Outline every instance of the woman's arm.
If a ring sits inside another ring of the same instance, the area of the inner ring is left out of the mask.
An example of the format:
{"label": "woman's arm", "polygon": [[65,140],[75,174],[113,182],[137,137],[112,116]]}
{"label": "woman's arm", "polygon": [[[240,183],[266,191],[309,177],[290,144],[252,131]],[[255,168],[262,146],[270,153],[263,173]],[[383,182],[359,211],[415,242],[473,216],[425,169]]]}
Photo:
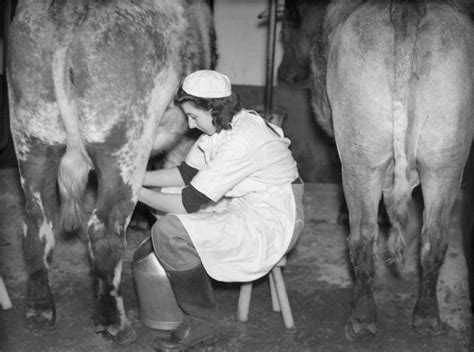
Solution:
{"label": "woman's arm", "polygon": [[167,213],[174,213],[183,214],[187,213],[187,212],[183,205],[182,200],[182,194],[170,194],[152,190],[142,187],[139,191],[138,196],[138,200],[143,203],[159,211]]}
{"label": "woman's arm", "polygon": [[185,184],[181,175],[177,167],[173,167],[173,168],[154,170],[146,172],[143,181],[143,186],[148,187],[173,187],[184,186]]}

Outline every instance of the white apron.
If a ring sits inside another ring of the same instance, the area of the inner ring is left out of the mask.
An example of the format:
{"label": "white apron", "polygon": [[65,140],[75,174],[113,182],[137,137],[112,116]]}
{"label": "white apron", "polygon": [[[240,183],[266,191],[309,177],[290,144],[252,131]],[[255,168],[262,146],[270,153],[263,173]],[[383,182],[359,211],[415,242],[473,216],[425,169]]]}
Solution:
{"label": "white apron", "polygon": [[262,118],[244,110],[233,118],[233,130],[225,130],[211,136],[201,136],[185,160],[187,164],[198,169],[198,173],[191,182],[194,187],[215,202],[192,214],[175,214],[181,221],[189,234],[206,270],[211,277],[219,281],[230,282],[241,282],[252,281],[268,273],[288,249],[295,225],[296,207],[291,183],[298,175],[295,162],[288,149],[289,141],[278,127],[271,125],[280,135],[269,129]]}

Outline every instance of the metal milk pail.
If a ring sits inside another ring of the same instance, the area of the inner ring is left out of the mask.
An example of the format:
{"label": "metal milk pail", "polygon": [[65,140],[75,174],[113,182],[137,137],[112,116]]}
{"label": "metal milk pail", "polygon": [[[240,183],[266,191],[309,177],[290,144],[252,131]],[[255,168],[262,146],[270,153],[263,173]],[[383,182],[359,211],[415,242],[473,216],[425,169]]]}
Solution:
{"label": "metal milk pail", "polygon": [[180,324],[183,318],[183,314],[181,310],[178,306],[168,278],[164,269],[159,263],[153,250],[153,246],[150,237],[140,244],[133,257],[132,269],[140,310],[140,317],[143,323],[149,327],[161,330],[173,330]]}

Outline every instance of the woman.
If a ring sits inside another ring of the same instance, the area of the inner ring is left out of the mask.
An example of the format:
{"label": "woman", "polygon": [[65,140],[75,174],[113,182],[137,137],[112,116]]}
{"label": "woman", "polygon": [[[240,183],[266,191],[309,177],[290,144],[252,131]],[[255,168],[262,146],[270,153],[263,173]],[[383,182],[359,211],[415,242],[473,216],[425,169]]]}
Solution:
{"label": "woman", "polygon": [[[153,345],[158,350],[183,350],[198,343],[211,343],[217,340],[217,305],[208,275],[217,280],[227,282],[252,281],[268,273],[272,268],[294,244],[303,227],[302,202],[303,186],[298,175],[297,166],[289,150],[290,140],[284,137],[281,129],[268,123],[255,112],[242,109],[239,99],[231,90],[231,85],[227,76],[215,71],[204,70],[194,72],[184,79],[182,87],[175,97],[175,103],[180,106],[187,116],[190,128],[197,128],[203,132],[191,149],[184,162],[179,167],[146,172],[138,200],[167,214],[157,220],[152,229],[152,240],[157,257],[167,273],[178,304],[185,314],[183,321],[169,338],[158,338]],[[172,194],[153,191],[146,187],[172,187],[183,186],[181,194]]]}

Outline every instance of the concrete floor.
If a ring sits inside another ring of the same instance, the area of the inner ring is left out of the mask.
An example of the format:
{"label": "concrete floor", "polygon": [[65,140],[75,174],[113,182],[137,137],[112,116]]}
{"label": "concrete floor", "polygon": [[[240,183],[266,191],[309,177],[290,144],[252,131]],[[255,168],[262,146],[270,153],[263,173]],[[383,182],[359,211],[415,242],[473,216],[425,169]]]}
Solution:
{"label": "concrete floor", "polygon": [[[343,328],[350,312],[351,280],[345,242],[347,227],[337,224],[337,216],[342,196],[339,183],[307,183],[304,200],[306,219],[304,231],[284,270],[284,276],[297,328],[295,333],[286,332],[279,313],[272,312],[267,280],[258,281],[252,297],[249,322],[245,324],[236,322],[235,317],[239,285],[214,282],[219,303],[222,334],[220,342],[204,351],[327,351],[468,351],[470,324],[466,267],[461,248],[459,220],[453,218],[453,232],[447,259],[442,271],[438,293],[444,325],[442,332],[439,336],[419,336],[411,330],[411,312],[415,302],[418,285],[416,271],[416,242],[414,234],[420,229],[419,210],[415,205],[408,238],[409,255],[399,277],[392,275],[383,263],[383,232],[380,243],[377,278],[374,288],[378,311],[378,331],[376,336],[358,341],[347,341]],[[16,169],[2,169],[0,173],[0,242],[6,242],[5,246],[0,247],[4,277],[14,305],[12,310],[0,311],[0,351],[66,351],[70,352],[113,351],[151,351],[150,345],[157,332],[141,323],[131,271],[131,257],[138,245],[147,235],[146,231],[129,230],[123,276],[123,294],[128,315],[139,335],[133,346],[119,347],[95,332],[91,318],[94,304],[90,269],[84,244],[80,241],[64,242],[58,241],[50,276],[57,305],[57,324],[55,329],[48,331],[29,331],[25,327],[22,305],[25,294],[25,274],[21,249],[22,199]]]}

